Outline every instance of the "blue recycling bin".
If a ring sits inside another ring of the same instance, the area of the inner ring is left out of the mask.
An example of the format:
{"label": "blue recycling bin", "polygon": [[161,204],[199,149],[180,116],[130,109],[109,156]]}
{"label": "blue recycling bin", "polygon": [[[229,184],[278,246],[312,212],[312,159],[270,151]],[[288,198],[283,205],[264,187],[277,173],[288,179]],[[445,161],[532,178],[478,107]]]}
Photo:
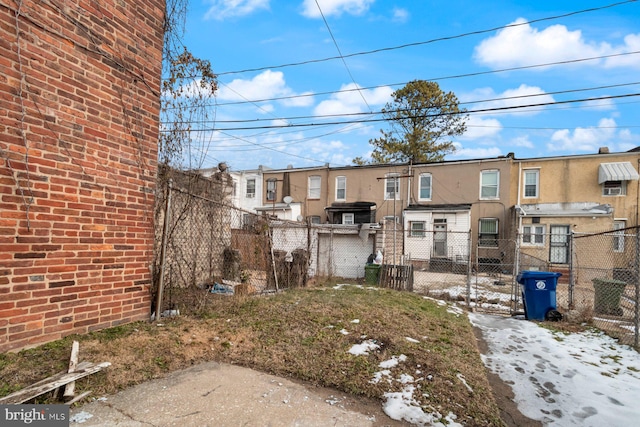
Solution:
{"label": "blue recycling bin", "polygon": [[525,317],[529,320],[560,320],[562,316],[557,310],[556,301],[556,294],[557,280],[562,274],[557,272],[535,271],[523,271],[517,275],[517,282],[522,285],[522,291],[525,310]]}

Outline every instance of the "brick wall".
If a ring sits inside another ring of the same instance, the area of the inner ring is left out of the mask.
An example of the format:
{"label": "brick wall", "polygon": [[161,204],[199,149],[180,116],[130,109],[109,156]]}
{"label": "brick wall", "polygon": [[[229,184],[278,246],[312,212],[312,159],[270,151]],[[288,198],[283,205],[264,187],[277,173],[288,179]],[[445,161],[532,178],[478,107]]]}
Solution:
{"label": "brick wall", "polygon": [[89,1],[76,0],[14,1],[2,0],[0,4],[0,176],[0,352],[28,347],[74,333],[82,333],[150,317],[150,288],[154,232],[153,215],[159,119],[159,96],[164,0],[125,1],[121,0]]}

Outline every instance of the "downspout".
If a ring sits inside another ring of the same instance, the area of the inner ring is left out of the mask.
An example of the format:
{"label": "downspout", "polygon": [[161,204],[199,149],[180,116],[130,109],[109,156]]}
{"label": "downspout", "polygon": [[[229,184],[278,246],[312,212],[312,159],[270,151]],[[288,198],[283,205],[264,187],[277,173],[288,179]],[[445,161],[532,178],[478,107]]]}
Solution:
{"label": "downspout", "polygon": [[[520,272],[520,238],[522,226],[522,216],[521,211],[514,209],[515,212],[518,217],[516,234],[515,237],[515,259],[514,278],[516,278]],[[513,310],[511,314],[516,314],[518,311],[520,296],[519,287],[517,283],[512,284],[512,290]],[[521,189],[522,163],[518,161],[517,195],[516,205],[520,207]]]}

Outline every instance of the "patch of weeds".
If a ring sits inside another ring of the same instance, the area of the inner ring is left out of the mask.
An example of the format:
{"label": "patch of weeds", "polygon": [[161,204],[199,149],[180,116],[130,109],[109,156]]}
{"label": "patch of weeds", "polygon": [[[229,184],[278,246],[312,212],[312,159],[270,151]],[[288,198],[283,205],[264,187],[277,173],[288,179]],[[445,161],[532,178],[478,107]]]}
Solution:
{"label": "patch of weeds", "polygon": [[167,362],[164,357],[160,356],[158,356],[153,359],[155,365],[164,370],[166,370],[168,366]]}
{"label": "patch of weeds", "polygon": [[635,372],[640,372],[640,369],[630,366],[629,366],[626,368],[630,371]]}

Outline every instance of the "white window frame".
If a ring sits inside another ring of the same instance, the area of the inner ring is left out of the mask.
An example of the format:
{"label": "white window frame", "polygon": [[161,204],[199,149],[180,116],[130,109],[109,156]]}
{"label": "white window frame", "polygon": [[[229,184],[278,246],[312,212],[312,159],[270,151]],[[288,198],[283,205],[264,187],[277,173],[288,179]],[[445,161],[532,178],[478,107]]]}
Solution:
{"label": "white window frame", "polygon": [[603,196],[622,196],[626,195],[626,181],[621,180],[619,181],[607,181],[603,182],[602,186],[603,190]]}
{"label": "white window frame", "polygon": [[[255,198],[256,192],[256,180],[255,178],[251,178],[246,180],[245,197],[248,198]],[[251,189],[250,183],[253,183],[253,187]]]}
{"label": "white window frame", "polygon": [[321,217],[317,215],[313,215],[308,217],[311,224],[321,224]]}
{"label": "white window frame", "polygon": [[409,222],[410,226],[410,237],[419,237],[421,238],[426,236],[426,222],[424,221],[411,221]]}
{"label": "white window frame", "polygon": [[624,229],[626,226],[626,222],[622,220],[615,220],[613,223],[614,232],[613,243],[613,252],[620,253],[625,251],[625,236]]}
{"label": "white window frame", "polygon": [[[481,171],[480,184],[480,200],[492,200],[499,199],[499,195],[500,171],[496,169],[489,170],[485,170]],[[490,176],[495,176],[495,183],[486,183],[485,180]],[[489,193],[491,194],[484,194]]]}
{"label": "white window frame", "polygon": [[[340,176],[336,177],[336,187],[335,200],[340,201],[345,201],[346,199],[346,176]],[[340,194],[342,191],[342,195]]]}
{"label": "white window frame", "polygon": [[[539,179],[540,173],[539,169],[527,169],[523,171],[523,198],[539,198],[539,193],[540,189],[539,184]],[[528,195],[527,192],[528,186],[530,189],[533,185],[534,191],[534,195]],[[528,177],[533,176],[533,182],[528,182]]]}
{"label": "white window frame", "polygon": [[[400,174],[398,173],[390,173],[385,175],[384,200],[400,200],[400,182],[399,178]],[[391,186],[392,190],[395,186],[395,194],[391,194],[389,190]]]}
{"label": "white window frame", "polygon": [[532,224],[530,225],[523,225],[522,230],[522,244],[528,246],[545,246],[545,241],[546,225]]}
{"label": "white window frame", "polygon": [[321,195],[321,177],[318,175],[313,175],[308,177],[308,199],[320,199]]}
{"label": "white window frame", "polygon": [[355,224],[355,217],[354,213],[343,213],[342,216],[342,224],[348,225],[352,225]]}
{"label": "white window frame", "polygon": [[[419,175],[419,201],[430,201],[432,198],[432,185],[433,181],[431,173],[423,173]],[[423,185],[423,177],[424,179],[428,178],[428,186]],[[425,197],[423,197],[423,190],[428,190],[428,195]]]}

